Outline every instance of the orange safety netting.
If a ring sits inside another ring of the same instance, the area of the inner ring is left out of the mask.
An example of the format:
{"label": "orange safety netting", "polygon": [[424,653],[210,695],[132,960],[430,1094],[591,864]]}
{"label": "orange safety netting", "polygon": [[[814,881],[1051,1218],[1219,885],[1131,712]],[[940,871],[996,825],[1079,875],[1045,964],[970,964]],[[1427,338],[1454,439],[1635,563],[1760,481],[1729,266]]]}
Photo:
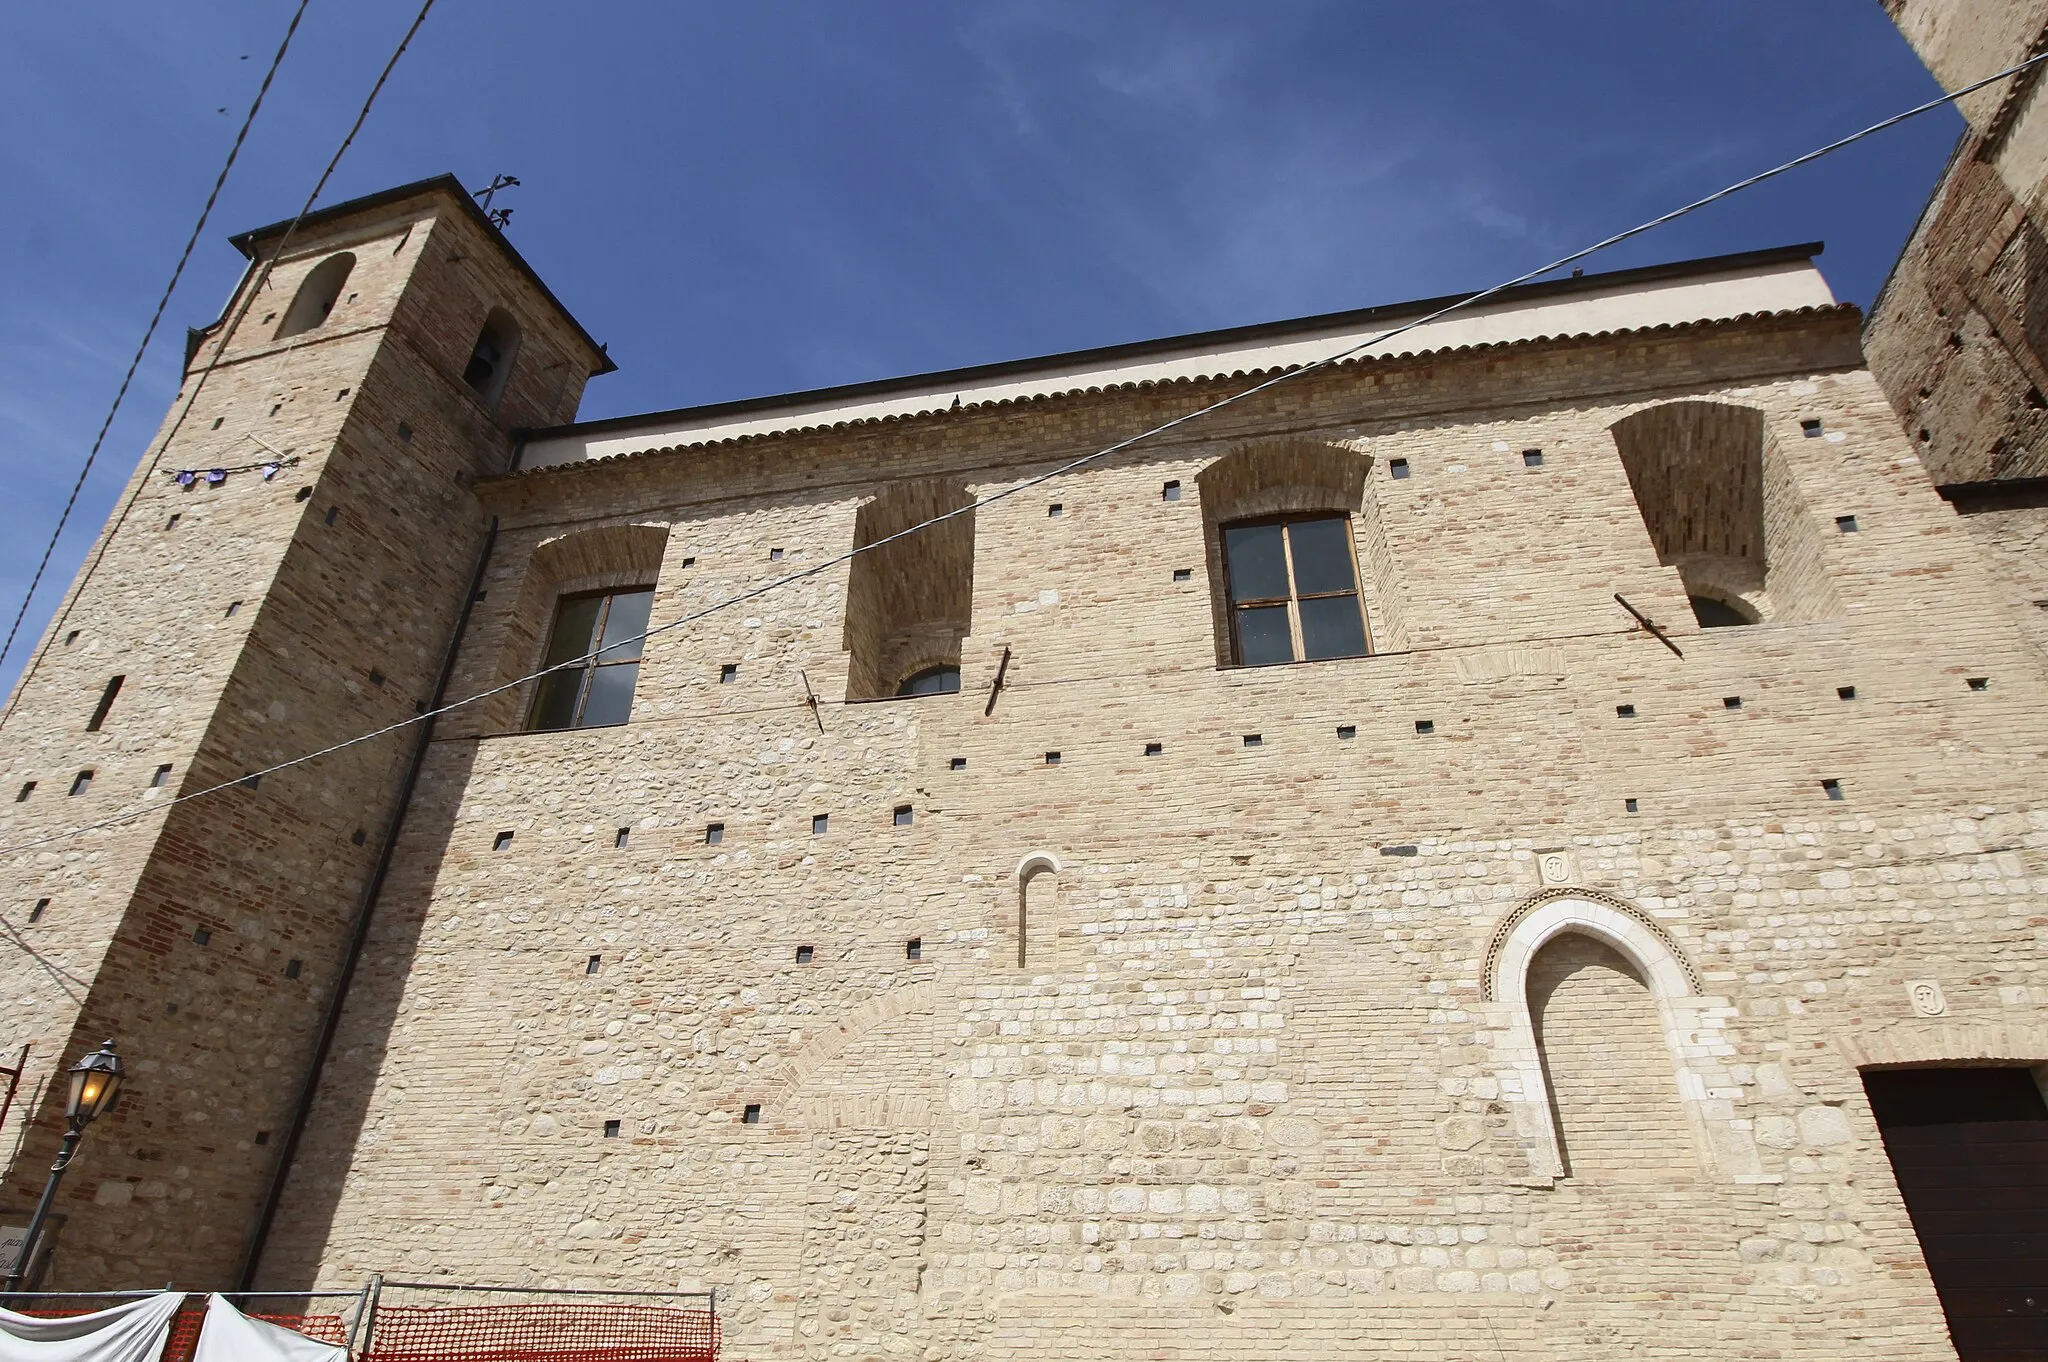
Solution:
{"label": "orange safety netting", "polygon": [[[173,1317],[161,1362],[191,1362],[206,1314],[206,1302],[202,1299],[182,1305]],[[246,1312],[249,1317],[299,1332],[325,1343],[344,1345],[348,1342],[347,1330],[342,1317],[337,1315],[299,1315]],[[36,1307],[22,1310],[17,1313],[46,1318],[58,1318],[90,1313],[107,1307],[103,1302],[76,1306]]]}
{"label": "orange safety netting", "polygon": [[375,1312],[371,1342],[362,1362],[717,1362],[720,1329],[716,1316],[708,1309],[597,1303],[547,1303],[460,1307],[383,1305]]}

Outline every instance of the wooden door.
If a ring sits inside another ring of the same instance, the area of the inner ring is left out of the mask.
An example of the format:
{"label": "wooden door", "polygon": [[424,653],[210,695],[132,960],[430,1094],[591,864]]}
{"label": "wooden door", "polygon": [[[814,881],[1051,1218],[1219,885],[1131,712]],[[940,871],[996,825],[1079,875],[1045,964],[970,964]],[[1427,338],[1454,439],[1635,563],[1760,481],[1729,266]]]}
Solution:
{"label": "wooden door", "polygon": [[1995,1362],[2048,1356],[2048,1108],[2028,1068],[1874,1070],[1863,1075],[1870,1101],[1962,1362]]}

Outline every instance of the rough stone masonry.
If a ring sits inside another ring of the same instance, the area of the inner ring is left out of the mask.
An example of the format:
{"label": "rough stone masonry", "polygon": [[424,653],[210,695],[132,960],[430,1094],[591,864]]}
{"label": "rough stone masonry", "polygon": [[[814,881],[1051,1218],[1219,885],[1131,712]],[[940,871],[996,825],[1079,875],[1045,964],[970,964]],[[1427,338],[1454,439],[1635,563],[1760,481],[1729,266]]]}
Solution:
{"label": "rough stone masonry", "polygon": [[[1427,309],[1408,305],[746,403],[567,425],[602,354],[449,179],[333,207],[302,224],[261,291],[200,342],[171,415],[39,649],[0,726],[8,935],[0,988],[40,1089],[6,1184],[24,1208],[59,1133],[60,1067],[114,1034],[132,1077],[67,1182],[51,1285],[219,1284],[250,1262],[264,1285],[357,1284],[370,1271],[511,1283],[716,1289],[733,1358],[1954,1358],[1949,1329],[1861,1076],[1884,1068],[2048,1065],[2044,665],[1980,546],[1932,486],[1805,246],[1528,286],[1015,496],[981,498]],[[587,692],[627,684],[626,722],[536,728],[536,682],[585,602],[666,622],[785,577],[788,585],[579,664]],[[416,727],[168,809],[165,800],[501,685],[426,730]],[[1344,609],[1363,621],[1364,654],[1240,666],[1274,619],[1297,648]],[[1279,586],[1251,591],[1250,530],[1294,535]],[[1310,562],[1306,525],[1335,525],[1343,555]],[[304,1123],[295,1119],[330,1014],[335,1026]],[[283,240],[270,228],[237,240],[260,261]],[[945,511],[945,531],[887,536]]]}

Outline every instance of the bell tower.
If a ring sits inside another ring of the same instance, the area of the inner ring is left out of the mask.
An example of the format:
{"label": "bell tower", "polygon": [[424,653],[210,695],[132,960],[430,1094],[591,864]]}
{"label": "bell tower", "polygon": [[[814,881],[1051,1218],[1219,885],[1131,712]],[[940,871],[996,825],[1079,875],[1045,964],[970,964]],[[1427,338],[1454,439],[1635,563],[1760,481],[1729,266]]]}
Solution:
{"label": "bell tower", "polygon": [[251,264],[215,326],[194,335],[181,389],[0,717],[0,915],[12,948],[0,958],[0,1051],[32,1046],[0,1204],[0,1221],[24,1224],[63,1130],[64,1068],[112,1035],[128,1072],[119,1106],[88,1130],[54,1210],[63,1217],[41,1284],[54,1289],[232,1285],[277,1177],[422,734],[414,724],[199,799],[172,800],[414,717],[432,702],[489,535],[471,484],[511,465],[515,430],[573,420],[586,378],[614,367],[452,176],[441,175],[232,238]]}

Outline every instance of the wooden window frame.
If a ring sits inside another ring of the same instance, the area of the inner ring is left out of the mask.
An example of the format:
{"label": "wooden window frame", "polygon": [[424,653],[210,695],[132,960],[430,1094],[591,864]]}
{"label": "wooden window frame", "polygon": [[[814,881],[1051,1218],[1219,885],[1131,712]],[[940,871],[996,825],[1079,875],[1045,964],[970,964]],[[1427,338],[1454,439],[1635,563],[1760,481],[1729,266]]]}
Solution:
{"label": "wooden window frame", "polygon": [[[1222,569],[1221,585],[1227,614],[1233,667],[1291,665],[1309,661],[1336,661],[1342,658],[1307,659],[1300,612],[1300,601],[1352,597],[1358,605],[1365,648],[1361,656],[1372,656],[1374,649],[1370,617],[1364,606],[1363,575],[1360,567],[1352,516],[1347,511],[1300,511],[1218,522],[1216,529],[1218,554]],[[1348,592],[1315,592],[1304,596],[1297,587],[1290,526],[1299,522],[1341,520],[1353,573],[1353,588]],[[1283,538],[1283,558],[1289,594],[1285,597],[1257,597],[1239,601],[1233,595],[1227,533],[1233,530],[1263,527],[1269,525],[1280,525]],[[1287,608],[1292,656],[1288,663],[1247,664],[1244,660],[1239,630],[1240,610],[1282,605]]]}
{"label": "wooden window frame", "polygon": [[654,592],[654,584],[602,588],[561,594],[556,597],[548,632],[543,642],[542,659],[551,651],[564,607],[575,601],[600,598],[604,601],[592,630],[592,644],[585,659],[572,668],[565,666],[559,670],[578,676],[577,699],[571,723],[558,728],[541,729],[534,724],[547,680],[558,672],[549,670],[538,681],[528,706],[524,732],[568,732],[590,727],[619,727],[623,724],[586,725],[582,720],[591,691],[590,680],[598,668],[628,665],[639,666],[645,659],[644,639],[636,656],[606,661],[598,657],[613,600],[620,596]]}

